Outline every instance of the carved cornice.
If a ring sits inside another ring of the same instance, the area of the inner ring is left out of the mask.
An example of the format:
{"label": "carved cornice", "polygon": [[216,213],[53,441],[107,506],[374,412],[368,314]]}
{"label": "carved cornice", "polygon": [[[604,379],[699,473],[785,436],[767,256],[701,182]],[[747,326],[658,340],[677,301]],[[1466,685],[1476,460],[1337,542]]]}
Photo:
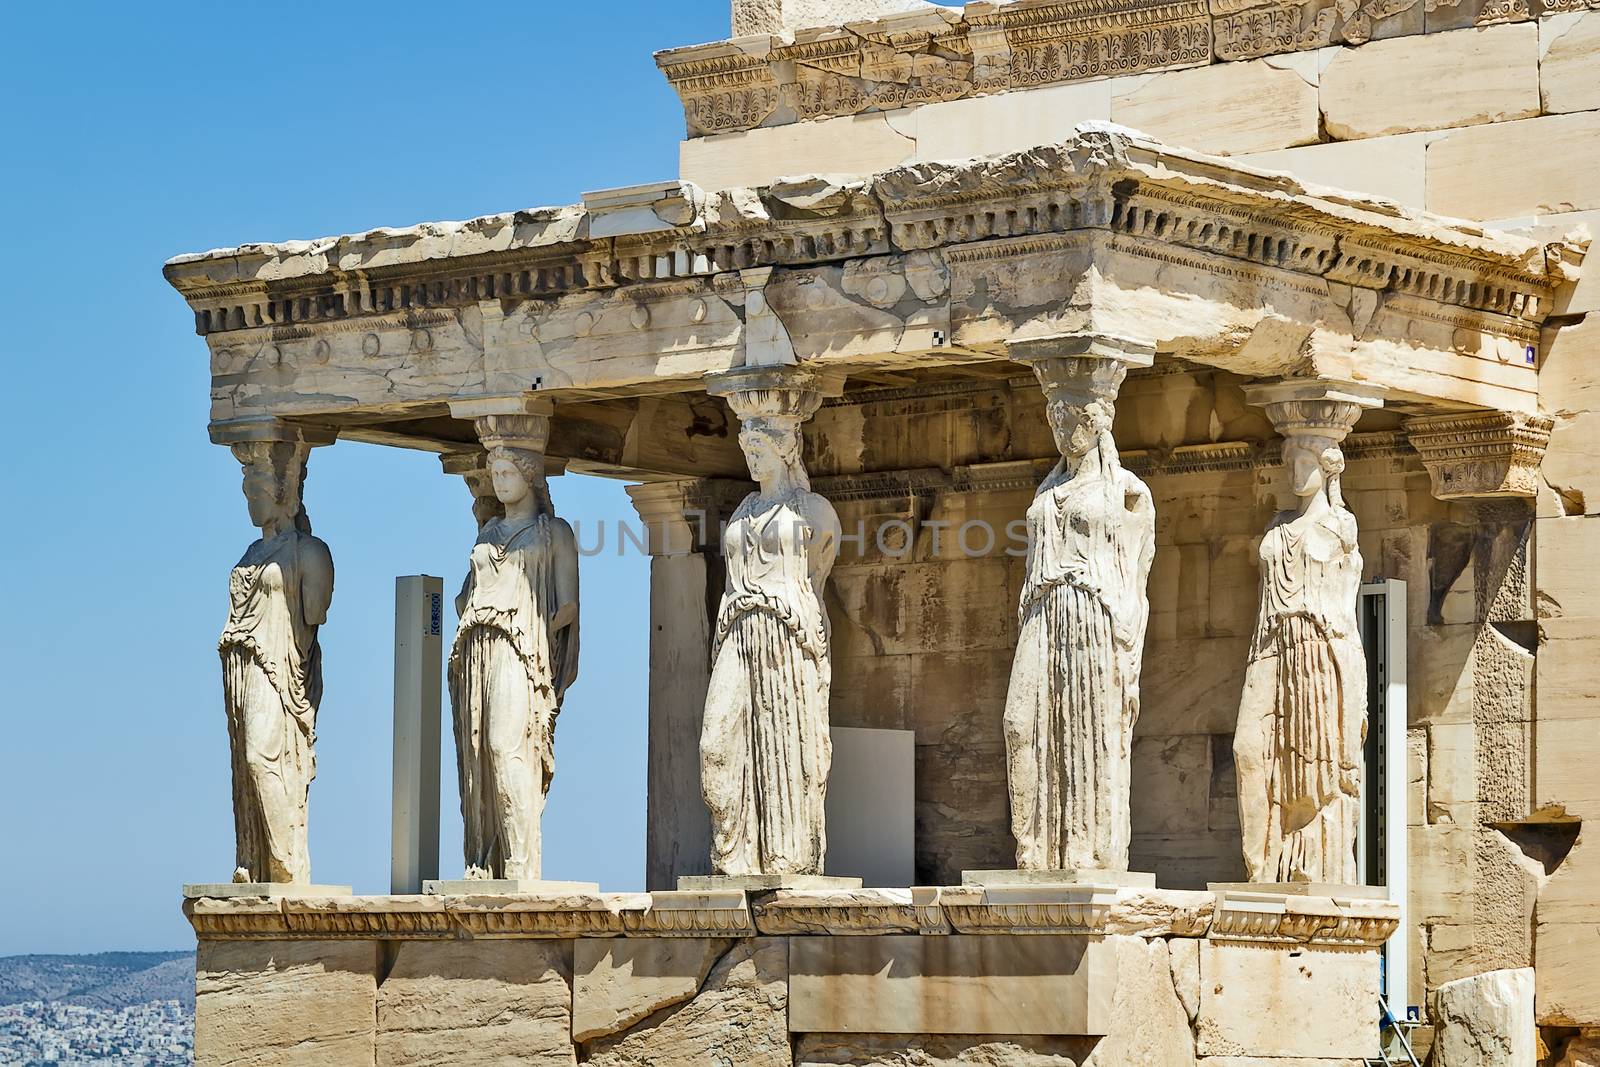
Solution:
{"label": "carved cornice", "polygon": [[1084,79],[1211,62],[1210,14],[1205,0],[1020,0],[1010,4],[970,3],[965,10],[897,15],[843,29],[802,30],[791,43],[769,36],[662,51],[655,59],[683,104],[689,136],[697,137],[796,121],[881,111]]}
{"label": "carved cornice", "polygon": [[413,896],[294,898],[202,898],[185,900],[184,911],[199,938],[207,940],[337,939],[557,938],[616,936],[744,937],[757,933],[744,894],[736,893],[648,893],[541,896]]}
{"label": "carved cornice", "polygon": [[1475,497],[1535,497],[1540,484],[1539,470],[1555,421],[1549,417],[1535,414],[1491,411],[1410,418],[1404,424],[1405,432],[1432,477],[1434,495],[1444,500]]}
{"label": "carved cornice", "polygon": [[1400,925],[1399,905],[1382,899],[1298,896],[1286,896],[1269,892],[1219,891],[1208,936],[1215,940],[1281,944],[1294,943],[1357,948],[1381,946]]}
{"label": "carved cornice", "polygon": [[[962,10],[896,15],[839,28],[804,29],[791,41],[764,35],[658,52],[655,60],[681,101],[690,138],[816,119],[867,113],[1144,71],[1243,60],[1334,45],[1359,45],[1380,37],[1426,32],[1422,17],[1462,6],[1462,0],[974,0]],[[1592,0],[1495,0],[1440,24],[1439,30],[1521,20],[1593,6]]]}
{"label": "carved cornice", "polygon": [[717,937],[982,933],[1178,936],[1238,941],[1356,947],[1379,946],[1398,925],[1398,906],[1387,902],[1232,891],[1214,894],[1102,887],[1030,886],[1022,887],[931,887],[910,889],[786,890],[758,895],[753,906],[743,891],[488,896],[276,897],[199,898],[185,901],[185,913],[201,940],[281,940],[635,937]]}
{"label": "carved cornice", "polygon": [[1054,248],[1101,248],[1188,264],[1231,277],[1267,272],[1278,282],[1323,292],[1330,278],[1459,313],[1486,332],[1510,335],[1544,319],[1555,285],[1571,271],[1539,244],[1381,205],[1321,196],[1290,178],[1164,146],[1129,131],[1090,125],[1066,143],[972,162],[910,164],[843,187],[810,178],[701,196],[681,190],[667,221],[614,237],[588,237],[599,221],[614,229],[617,206],[597,193],[592,208],[563,208],[284,245],[249,246],[175,259],[165,273],[195,309],[197,327],[224,355],[236,336],[242,353],[290,336],[371,330],[360,344],[370,358],[386,343],[378,331],[404,319],[419,336],[418,315],[455,323],[480,344],[488,323],[508,320],[519,303],[538,308],[565,294],[623,289],[641,302],[634,326],[650,325],[649,298],[666,291],[760,296],[752,270],[840,265],[860,276],[861,298],[881,305],[909,286],[924,303],[948,300],[948,265]]}

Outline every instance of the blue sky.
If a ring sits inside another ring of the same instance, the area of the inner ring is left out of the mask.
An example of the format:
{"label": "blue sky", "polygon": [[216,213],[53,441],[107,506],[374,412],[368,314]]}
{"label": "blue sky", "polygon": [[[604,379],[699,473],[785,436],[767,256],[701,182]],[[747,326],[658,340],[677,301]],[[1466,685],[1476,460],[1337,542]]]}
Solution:
{"label": "blue sky", "polygon": [[[170,255],[245,242],[304,238],[578,200],[581,192],[673,177],[683,116],[650,53],[726,36],[727,0],[599,0],[443,7],[436,4],[101,3],[13,5],[0,38],[0,187],[7,216],[0,252],[7,445],[0,565],[0,725],[0,954],[184,947],[193,939],[180,914],[179,884],[228,878],[233,860],[227,745],[214,643],[225,616],[227,572],[252,538],[232,457],[206,440],[208,357],[187,310],[159,273]],[[466,489],[428,454],[343,443],[312,455],[307,509],[338,565],[334,606],[323,639],[327,669],[310,825],[315,879],[387,891],[393,576],[440,573],[453,594],[474,534]],[[585,662],[558,727],[557,774],[545,820],[547,878],[598,880],[608,890],[643,887],[648,561],[634,553],[582,561]],[[559,512],[587,523],[633,518],[620,483],[568,476],[552,487]],[[450,762],[446,769],[444,871],[460,871],[459,820]]]}

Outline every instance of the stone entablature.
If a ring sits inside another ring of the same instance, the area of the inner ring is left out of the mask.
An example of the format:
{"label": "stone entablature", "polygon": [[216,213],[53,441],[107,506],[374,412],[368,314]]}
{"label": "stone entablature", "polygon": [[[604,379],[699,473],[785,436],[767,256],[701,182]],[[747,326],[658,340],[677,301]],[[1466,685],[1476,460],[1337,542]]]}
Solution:
{"label": "stone entablature", "polygon": [[658,52],[655,59],[682,102],[691,139],[830,117],[862,114],[1085,80],[1207,64],[1441,30],[1523,21],[1594,6],[1586,0],[1231,0],[975,0],[962,8],[929,8],[836,26],[799,29],[792,37],[760,34]]}
{"label": "stone entablature", "polygon": [[184,911],[201,941],[316,939],[428,940],[438,938],[712,937],[926,934],[1057,934],[1205,938],[1266,943],[1358,947],[1380,947],[1399,925],[1399,906],[1387,900],[1242,892],[1045,886],[964,886],[897,889],[787,890],[751,895],[743,891],[565,894],[195,898],[185,902]]}
{"label": "stone entablature", "polygon": [[[585,204],[309,242],[248,246],[173,259],[165,273],[189,302],[213,355],[213,423],[278,416],[369,427],[473,397],[547,391],[556,401],[699,389],[703,376],[745,364],[812,362],[846,371],[1006,360],[1014,343],[1067,335],[1131,338],[1167,354],[1253,376],[1309,373],[1384,386],[1397,399],[1526,412],[1536,407],[1538,329],[1571,267],[1572,251],[1301,184],[1287,177],[1164,146],[1129,131],[1093,124],[1064,144],[970,163],[908,165],[847,186],[800,178],[761,189],[709,193],[679,182],[589,196]],[[559,409],[551,452],[562,455]]]}

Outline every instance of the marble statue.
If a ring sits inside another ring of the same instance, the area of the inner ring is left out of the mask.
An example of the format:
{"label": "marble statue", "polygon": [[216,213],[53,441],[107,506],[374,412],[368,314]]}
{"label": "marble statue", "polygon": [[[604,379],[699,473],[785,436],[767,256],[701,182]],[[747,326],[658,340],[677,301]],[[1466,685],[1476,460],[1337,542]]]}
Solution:
{"label": "marble statue", "polygon": [[308,450],[304,445],[282,442],[249,442],[232,446],[243,467],[243,488],[252,521],[262,532],[230,573],[228,620],[219,642],[231,753],[237,848],[234,882],[310,883],[306,809],[310,785],[315,775],[315,728],[322,686],[318,627],[325,621],[333,593],[334,567],[328,546],[313,535],[301,499]]}
{"label": "marble statue", "polygon": [[455,729],[467,877],[537,881],[541,866],[541,818],[554,770],[554,729],[565,691],[575,679],[578,665],[578,553],[571,527],[554,514],[545,480],[543,456],[549,421],[540,415],[479,420],[494,425],[479,432],[488,448],[487,473],[505,514],[485,518],[471,555],[468,575],[457,601],[459,623],[447,665]]}
{"label": "marble statue", "polygon": [[1131,741],[1139,709],[1139,679],[1148,614],[1147,584],[1154,553],[1154,506],[1146,485],[1122,467],[1111,431],[1116,393],[1127,371],[1122,362],[1098,357],[1061,357],[1033,363],[1048,398],[1047,413],[1061,457],[1028,509],[1029,546],[1019,614],[1020,631],[1004,714],[1012,820],[1019,870],[1127,870],[1129,862]]}
{"label": "marble statue", "polygon": [[749,388],[725,393],[741,421],[739,441],[759,490],[747,496],[732,514],[723,537],[727,581],[715,625],[712,666],[701,736],[702,788],[713,822],[712,868],[722,875],[813,875],[822,873],[825,853],[825,795],[831,760],[829,728],[830,634],[823,591],[838,550],[840,526],[833,506],[811,490],[802,461],[801,424],[820,406],[820,394],[807,388]]}
{"label": "marble statue", "polygon": [[1234,742],[1244,854],[1252,882],[1358,883],[1356,854],[1367,705],[1366,661],[1358,630],[1357,607],[1363,568],[1354,515],[1344,506],[1339,483],[1345,462],[1339,445],[1360,412],[1356,404],[1327,400],[1298,400],[1266,405],[1284,438],[1283,455],[1296,505],[1274,517],[1260,546],[1260,600]]}

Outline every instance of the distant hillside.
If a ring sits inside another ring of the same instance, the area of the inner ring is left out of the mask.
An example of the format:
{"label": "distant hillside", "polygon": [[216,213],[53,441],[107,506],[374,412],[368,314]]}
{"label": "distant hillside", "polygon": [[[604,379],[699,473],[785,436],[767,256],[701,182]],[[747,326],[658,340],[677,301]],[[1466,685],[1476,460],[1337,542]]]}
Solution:
{"label": "distant hillside", "polygon": [[61,1002],[111,1010],[158,1000],[179,1000],[192,1010],[194,999],[194,954],[190,952],[110,952],[85,955],[39,955],[0,957],[0,1005],[31,1001]]}

